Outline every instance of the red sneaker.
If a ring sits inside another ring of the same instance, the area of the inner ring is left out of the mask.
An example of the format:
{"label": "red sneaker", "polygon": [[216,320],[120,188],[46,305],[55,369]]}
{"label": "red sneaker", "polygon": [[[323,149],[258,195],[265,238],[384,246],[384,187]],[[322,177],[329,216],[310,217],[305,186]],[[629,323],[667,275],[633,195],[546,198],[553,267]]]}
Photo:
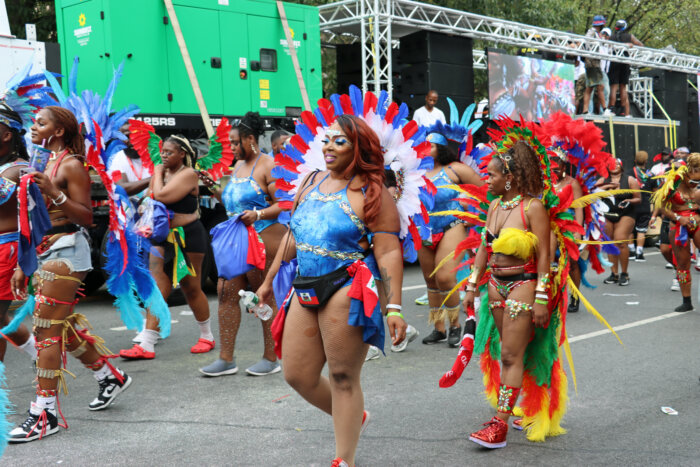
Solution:
{"label": "red sneaker", "polygon": [[523,419],[521,418],[517,418],[519,419],[514,419],[511,424],[512,427],[517,430],[522,431],[523,429],[523,424],[522,426]]}
{"label": "red sneaker", "polygon": [[155,352],[151,352],[145,351],[140,345],[136,344],[130,349],[125,349],[121,350],[119,354],[122,358],[135,360],[140,359],[155,359]]}
{"label": "red sneaker", "polygon": [[215,345],[215,340],[208,340],[201,337],[197,342],[191,349],[191,353],[206,353],[214,349]]}
{"label": "red sneaker", "polygon": [[469,440],[490,449],[501,448],[506,446],[506,437],[508,429],[507,423],[497,417],[494,416],[490,421],[484,424],[486,427],[470,435]]}
{"label": "red sneaker", "polygon": [[332,461],[331,467],[349,467],[347,463],[341,458],[337,458]]}
{"label": "red sneaker", "polygon": [[362,423],[360,432],[360,436],[365,431],[367,427],[370,420],[370,412],[364,409],[363,414]]}

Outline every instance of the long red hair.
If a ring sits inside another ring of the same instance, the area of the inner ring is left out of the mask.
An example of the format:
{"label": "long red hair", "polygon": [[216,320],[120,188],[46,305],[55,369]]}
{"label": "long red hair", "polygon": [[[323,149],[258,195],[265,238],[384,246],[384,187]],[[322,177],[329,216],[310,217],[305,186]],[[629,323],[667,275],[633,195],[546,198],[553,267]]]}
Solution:
{"label": "long red hair", "polygon": [[372,224],[380,212],[381,204],[381,194],[385,179],[384,160],[379,139],[374,131],[361,119],[353,115],[345,115],[338,116],[336,121],[353,145],[354,156],[352,161],[344,172],[344,176],[349,178],[355,175],[363,176],[366,180],[364,209],[365,223]]}

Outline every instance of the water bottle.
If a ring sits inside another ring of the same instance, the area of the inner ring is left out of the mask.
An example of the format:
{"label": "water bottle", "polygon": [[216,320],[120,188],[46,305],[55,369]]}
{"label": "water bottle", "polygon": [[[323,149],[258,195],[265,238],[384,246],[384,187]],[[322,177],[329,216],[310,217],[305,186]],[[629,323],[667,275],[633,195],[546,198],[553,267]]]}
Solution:
{"label": "water bottle", "polygon": [[264,321],[268,320],[272,317],[273,311],[269,305],[260,303],[259,297],[252,292],[241,289],[238,294],[241,298],[239,302],[241,309],[252,310],[257,317]]}

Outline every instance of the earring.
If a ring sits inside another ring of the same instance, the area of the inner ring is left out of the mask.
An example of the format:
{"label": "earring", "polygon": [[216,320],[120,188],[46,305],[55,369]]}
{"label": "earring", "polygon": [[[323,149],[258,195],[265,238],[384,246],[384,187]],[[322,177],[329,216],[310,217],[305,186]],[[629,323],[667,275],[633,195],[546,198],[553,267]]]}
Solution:
{"label": "earring", "polygon": [[253,154],[257,154],[257,150],[252,142],[251,144],[250,142],[251,149],[253,153]]}
{"label": "earring", "polygon": [[511,189],[511,182],[509,181],[507,181],[505,185],[505,189],[506,191],[510,191]]}

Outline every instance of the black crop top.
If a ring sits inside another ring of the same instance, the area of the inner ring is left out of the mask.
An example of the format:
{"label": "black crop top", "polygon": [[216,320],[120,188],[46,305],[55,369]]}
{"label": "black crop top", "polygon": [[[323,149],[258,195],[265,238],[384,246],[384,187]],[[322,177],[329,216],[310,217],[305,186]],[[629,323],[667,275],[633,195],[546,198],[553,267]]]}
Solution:
{"label": "black crop top", "polygon": [[176,202],[169,204],[164,204],[167,208],[175,213],[189,214],[197,211],[198,207],[198,197],[191,194],[187,194],[184,198]]}

